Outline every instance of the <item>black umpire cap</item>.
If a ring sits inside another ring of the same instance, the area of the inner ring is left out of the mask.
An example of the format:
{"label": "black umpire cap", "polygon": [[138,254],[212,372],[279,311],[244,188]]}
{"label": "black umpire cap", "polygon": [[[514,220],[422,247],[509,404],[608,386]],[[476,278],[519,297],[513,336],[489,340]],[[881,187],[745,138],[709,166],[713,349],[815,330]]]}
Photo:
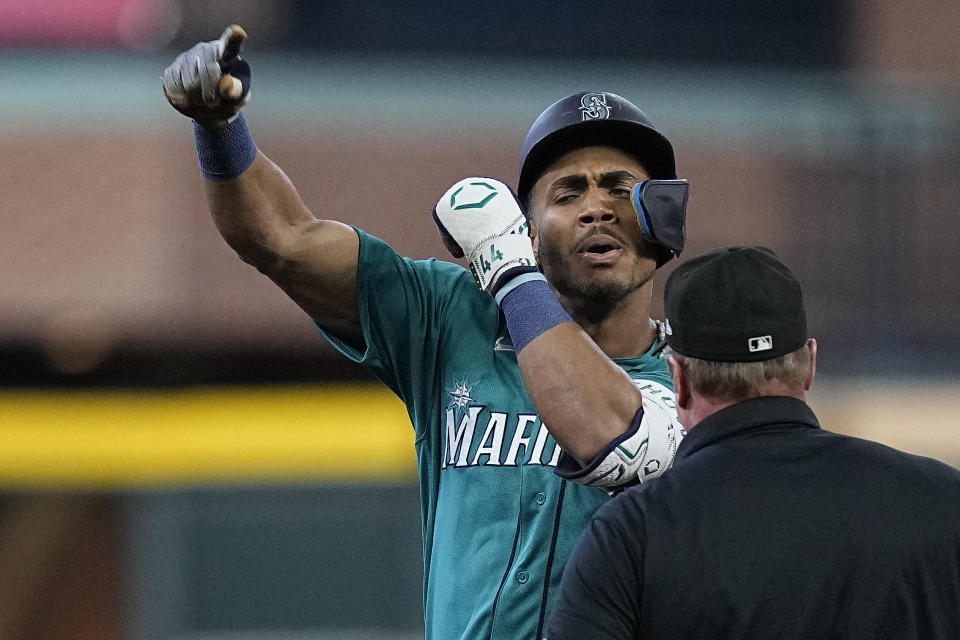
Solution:
{"label": "black umpire cap", "polygon": [[799,349],[808,339],[805,307],[799,281],[769,248],[754,246],[726,246],[711,250],[681,264],[672,272],[665,285],[666,339],[671,349],[682,355],[705,360],[729,362],[755,362],[776,358]]}

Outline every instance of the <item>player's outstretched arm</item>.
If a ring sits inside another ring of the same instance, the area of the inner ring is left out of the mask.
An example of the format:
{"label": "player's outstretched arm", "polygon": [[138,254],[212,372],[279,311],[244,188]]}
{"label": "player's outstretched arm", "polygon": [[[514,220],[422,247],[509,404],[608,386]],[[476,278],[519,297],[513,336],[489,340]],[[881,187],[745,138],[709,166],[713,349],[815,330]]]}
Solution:
{"label": "player's outstretched arm", "polygon": [[466,178],[451,187],[434,208],[434,217],[446,246],[457,257],[465,257],[481,288],[494,296],[504,311],[525,387],[542,420],[566,454],[576,459],[581,469],[564,476],[578,483],[612,487],[644,478],[648,454],[663,456],[661,449],[668,450],[674,415],[667,408],[654,406],[652,399],[646,399],[625,371],[608,358],[579,325],[572,321],[537,268],[523,212],[512,191],[500,181],[489,178]]}
{"label": "player's outstretched arm", "polygon": [[241,109],[250,97],[250,67],[239,55],[247,33],[237,25],[229,26],[218,41],[203,42],[180,54],[164,72],[163,91],[172,106],[193,120],[200,168],[205,177],[208,205],[219,232],[240,257],[271,278],[317,322],[346,341],[360,344],[356,296],[356,271],[360,240],[352,228],[339,222],[318,219],[308,210],[288,177],[255,146]]}

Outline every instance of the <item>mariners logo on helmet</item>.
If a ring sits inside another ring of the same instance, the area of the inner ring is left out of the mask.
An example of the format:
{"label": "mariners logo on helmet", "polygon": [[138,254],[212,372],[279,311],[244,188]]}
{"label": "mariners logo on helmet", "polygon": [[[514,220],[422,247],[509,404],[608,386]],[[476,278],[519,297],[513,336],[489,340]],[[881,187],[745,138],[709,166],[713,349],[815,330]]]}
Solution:
{"label": "mariners logo on helmet", "polygon": [[607,119],[610,115],[610,109],[606,101],[606,96],[601,93],[586,93],[581,98],[581,105],[580,109],[583,121],[590,120]]}

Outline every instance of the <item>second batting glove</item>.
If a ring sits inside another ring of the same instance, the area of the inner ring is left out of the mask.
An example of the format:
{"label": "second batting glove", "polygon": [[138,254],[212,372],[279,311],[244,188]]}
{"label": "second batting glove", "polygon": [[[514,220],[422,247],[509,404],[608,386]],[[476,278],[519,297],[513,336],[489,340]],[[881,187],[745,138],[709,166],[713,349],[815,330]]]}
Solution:
{"label": "second batting glove", "polygon": [[236,117],[249,98],[251,74],[248,63],[240,59],[239,53],[247,34],[239,25],[230,25],[218,40],[200,43],[179,55],[165,71],[163,77],[163,90],[170,104],[181,113],[193,119],[200,125],[211,129],[224,127]]}

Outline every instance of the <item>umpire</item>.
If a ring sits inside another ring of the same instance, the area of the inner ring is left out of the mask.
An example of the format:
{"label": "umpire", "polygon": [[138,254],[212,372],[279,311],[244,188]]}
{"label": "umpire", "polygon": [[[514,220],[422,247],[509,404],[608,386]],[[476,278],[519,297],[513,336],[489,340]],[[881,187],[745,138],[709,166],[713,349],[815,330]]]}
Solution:
{"label": "umpire", "polygon": [[960,472],[946,464],[822,429],[805,400],[815,373],[816,341],[808,338],[801,288],[794,275],[768,249],[738,246],[712,250],[677,267],[664,287],[669,358],[681,419],[690,432],[679,448],[673,469],[660,478],[630,489],[602,507],[584,533],[564,573],[561,592],[548,629],[548,639],[795,639],[960,639]]}

